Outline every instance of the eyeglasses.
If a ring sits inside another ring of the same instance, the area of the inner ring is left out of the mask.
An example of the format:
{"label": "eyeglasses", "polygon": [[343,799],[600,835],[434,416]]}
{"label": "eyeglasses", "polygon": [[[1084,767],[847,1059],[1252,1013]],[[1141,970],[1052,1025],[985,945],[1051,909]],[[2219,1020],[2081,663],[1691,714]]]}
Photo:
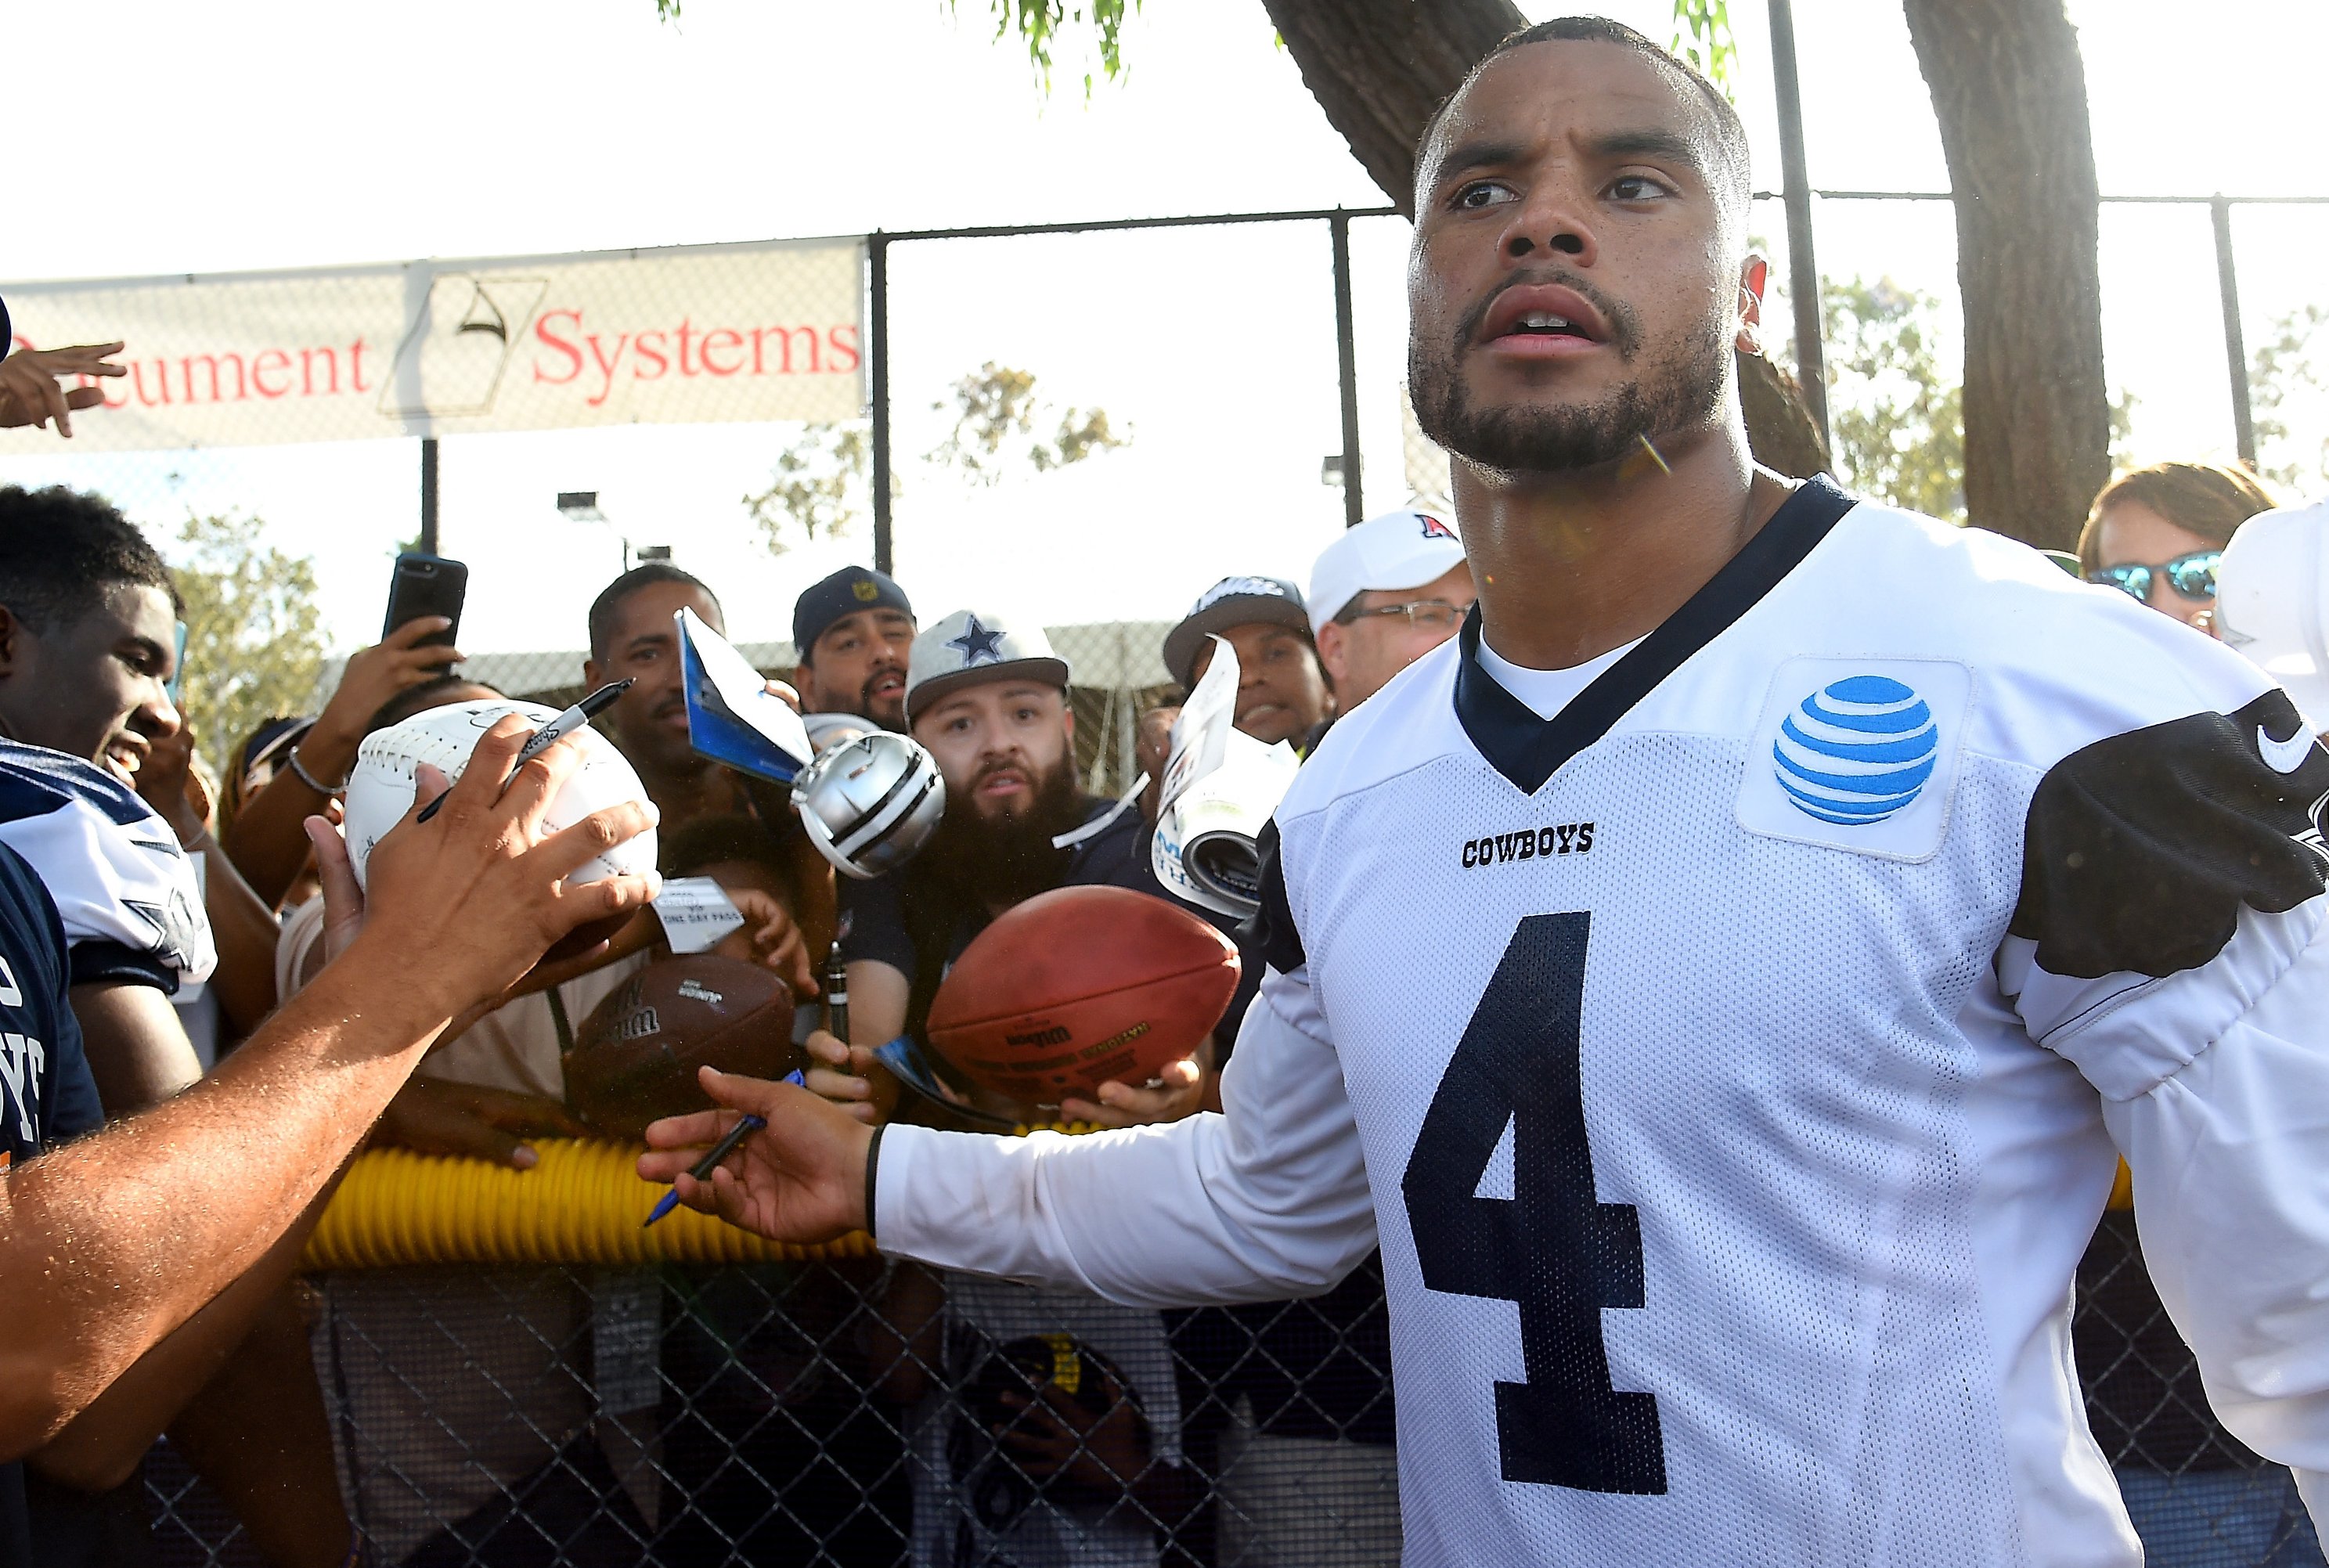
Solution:
{"label": "eyeglasses", "polygon": [[2191,599],[2212,599],[2217,593],[2216,574],[2222,553],[2219,548],[2191,553],[2156,565],[2131,563],[2105,567],[2086,574],[2087,581],[2115,587],[2146,605],[2155,576],[2163,576],[2177,593]]}
{"label": "eyeglasses", "polygon": [[1403,616],[1416,628],[1439,631],[1453,630],[1468,612],[1469,606],[1459,607],[1439,600],[1426,600],[1363,609],[1348,609],[1333,618],[1337,621],[1347,625],[1365,617]]}

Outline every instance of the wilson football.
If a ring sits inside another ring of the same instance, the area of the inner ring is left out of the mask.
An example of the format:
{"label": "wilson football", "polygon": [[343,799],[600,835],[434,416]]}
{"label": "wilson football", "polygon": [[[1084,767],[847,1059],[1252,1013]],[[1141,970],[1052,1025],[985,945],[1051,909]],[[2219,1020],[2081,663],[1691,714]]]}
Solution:
{"label": "wilson football", "polygon": [[[344,830],[357,883],[365,885],[369,856],[377,844],[411,808],[416,792],[416,768],[422,762],[434,764],[454,780],[461,777],[479,737],[504,713],[518,713],[537,726],[556,717],[557,709],[506,699],[482,699],[429,709],[365,738],[347,784]],[[605,807],[646,797],[643,785],[627,760],[605,736],[586,726],[568,739],[583,750],[583,764],[567,781],[545,816],[544,828],[555,832]],[[616,874],[653,870],[657,857],[656,833],[651,828],[588,863],[573,878],[582,883]],[[583,951],[612,934],[628,917],[617,917],[580,927],[552,947],[545,958],[559,959]]]}
{"label": "wilson football", "polygon": [[1105,1080],[1145,1085],[1167,1063],[1191,1054],[1219,1021],[1237,986],[1241,968],[1234,944],[1200,917],[1161,897],[1114,886],[1089,885],[1056,889],[1008,909],[967,946],[939,985],[928,1021],[929,1043],[962,1073],[981,1087],[1025,1106],[1055,1107],[1070,1093],[1091,1099]]}
{"label": "wilson football", "polygon": [[722,1071],[776,1080],[803,1063],[791,1041],[795,1004],[790,990],[775,974],[758,966],[707,953],[677,957],[647,965],[600,1002],[577,1028],[574,1046],[563,1062],[569,1107],[595,1129],[610,1138],[638,1138],[648,1123],[660,1118],[711,1107],[695,1077],[698,1066],[708,1063]]}

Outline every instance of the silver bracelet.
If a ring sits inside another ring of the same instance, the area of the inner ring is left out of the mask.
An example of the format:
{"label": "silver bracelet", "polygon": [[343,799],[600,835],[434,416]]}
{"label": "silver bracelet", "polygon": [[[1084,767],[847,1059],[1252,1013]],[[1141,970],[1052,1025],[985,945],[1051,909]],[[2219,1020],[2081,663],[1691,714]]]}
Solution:
{"label": "silver bracelet", "polygon": [[306,769],[301,760],[298,749],[295,747],[288,751],[288,760],[290,770],[306,786],[319,794],[333,795],[344,787],[345,779],[336,785],[325,785],[316,779]]}

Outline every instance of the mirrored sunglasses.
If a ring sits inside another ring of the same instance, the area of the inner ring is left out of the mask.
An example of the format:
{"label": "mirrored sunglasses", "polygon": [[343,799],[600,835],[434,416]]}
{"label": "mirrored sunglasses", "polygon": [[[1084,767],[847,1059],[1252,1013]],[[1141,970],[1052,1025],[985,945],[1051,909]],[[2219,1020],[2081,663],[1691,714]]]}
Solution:
{"label": "mirrored sunglasses", "polygon": [[2162,577],[2182,596],[2191,599],[2212,599],[2216,593],[2216,575],[2222,553],[2219,548],[2191,553],[2159,564],[2126,563],[2102,568],[2086,574],[2088,581],[2117,588],[2141,602],[2147,603],[2155,576]]}

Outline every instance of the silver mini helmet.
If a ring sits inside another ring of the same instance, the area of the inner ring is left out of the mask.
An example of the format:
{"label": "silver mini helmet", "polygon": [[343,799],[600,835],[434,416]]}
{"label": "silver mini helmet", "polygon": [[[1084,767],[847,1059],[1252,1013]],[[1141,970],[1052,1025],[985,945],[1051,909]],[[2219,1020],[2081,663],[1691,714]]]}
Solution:
{"label": "silver mini helmet", "polygon": [[855,879],[869,879],[897,869],[920,851],[938,827],[945,808],[946,790],[938,765],[926,749],[906,735],[879,731],[853,737],[821,752],[792,782],[792,803],[816,848],[840,872]]}

